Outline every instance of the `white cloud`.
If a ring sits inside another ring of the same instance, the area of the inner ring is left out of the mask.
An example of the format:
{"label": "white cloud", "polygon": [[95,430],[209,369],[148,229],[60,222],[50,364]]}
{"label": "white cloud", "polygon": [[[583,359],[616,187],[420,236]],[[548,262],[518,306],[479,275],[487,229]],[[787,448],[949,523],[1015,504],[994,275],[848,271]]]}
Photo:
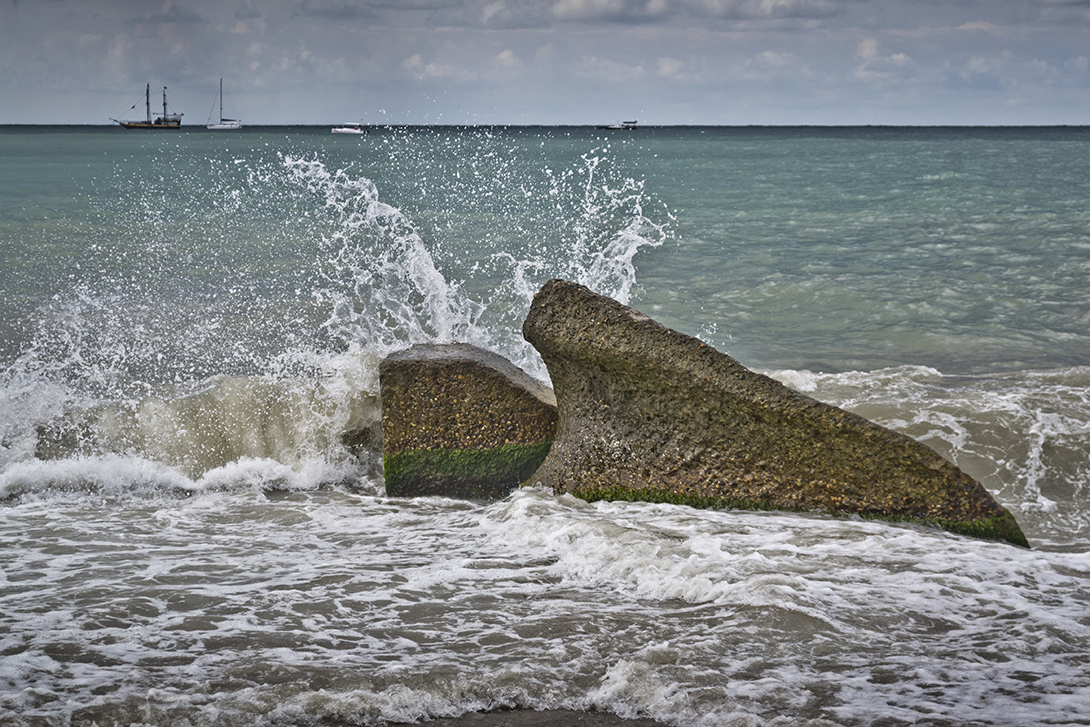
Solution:
{"label": "white cloud", "polygon": [[421,80],[441,80],[470,81],[475,79],[475,75],[449,64],[433,61],[425,62],[421,54],[415,53],[401,62],[401,69],[411,76]]}
{"label": "white cloud", "polygon": [[657,60],[658,69],[657,73],[658,77],[677,79],[681,77],[680,72],[684,65],[682,61],[672,58],[663,58]]}
{"label": "white cloud", "polygon": [[854,76],[859,79],[874,82],[886,82],[901,78],[916,65],[912,58],[903,52],[883,55],[878,42],[875,38],[867,38],[862,40],[857,47],[856,54],[863,62],[855,68]]}
{"label": "white cloud", "polygon": [[980,88],[1000,88],[1009,89],[1018,85],[1017,78],[1018,74],[1013,67],[1016,61],[1011,53],[1005,51],[997,54],[987,55],[973,55],[963,63],[958,75],[965,84]]}
{"label": "white cloud", "polygon": [[511,79],[518,78],[525,70],[525,65],[521,59],[510,49],[505,49],[495,56],[492,60],[492,67],[496,78]]}
{"label": "white cloud", "polygon": [[963,71],[963,75],[967,74],[976,75],[984,74],[993,72],[995,67],[989,59],[977,56],[973,56],[965,66]]}
{"label": "white cloud", "polygon": [[684,6],[695,13],[715,18],[740,19],[805,18],[825,17],[836,14],[839,10],[836,4],[827,0],[680,0]]}
{"label": "white cloud", "polygon": [[576,71],[578,75],[612,83],[624,83],[639,80],[646,75],[642,66],[628,66],[608,59],[592,56],[583,58],[577,65]]}
{"label": "white cloud", "polygon": [[859,43],[857,50],[857,55],[867,62],[876,59],[878,51],[878,41],[873,38],[866,38]]}
{"label": "white cloud", "polygon": [[766,50],[749,59],[746,60],[745,65],[749,69],[766,72],[780,72],[793,69],[798,65],[798,60],[796,56],[789,52],[778,52],[770,50]]}
{"label": "white cloud", "polygon": [[513,51],[509,49],[506,49],[498,54],[496,58],[497,63],[501,68],[508,69],[520,69],[524,68],[524,65],[520,59],[515,55]]}
{"label": "white cloud", "polygon": [[975,31],[982,32],[998,36],[1002,36],[1008,34],[1007,28],[999,26],[993,23],[985,21],[975,21],[961,24],[957,29],[963,31]]}
{"label": "white cloud", "polygon": [[756,61],[757,62],[768,67],[777,68],[787,67],[793,63],[795,58],[793,54],[789,53],[779,53],[772,51],[765,51],[757,56]]}
{"label": "white cloud", "polygon": [[742,77],[752,80],[764,80],[790,78],[813,78],[813,73],[807,65],[794,53],[783,51],[766,50],[746,59],[744,64],[745,72]]}

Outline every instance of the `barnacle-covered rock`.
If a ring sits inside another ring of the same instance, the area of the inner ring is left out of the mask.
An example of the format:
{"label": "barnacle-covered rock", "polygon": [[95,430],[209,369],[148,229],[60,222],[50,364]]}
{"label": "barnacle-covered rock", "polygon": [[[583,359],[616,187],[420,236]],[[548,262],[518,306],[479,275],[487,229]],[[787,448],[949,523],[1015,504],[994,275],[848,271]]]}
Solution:
{"label": "barnacle-covered rock", "polygon": [[555,435],[557,421],[554,397],[551,390],[499,355],[471,345],[455,344],[422,344],[391,354],[379,365],[382,412],[383,467],[388,496],[438,495],[483,500],[502,498],[526,480],[542,462]]}
{"label": "barnacle-covered rock", "polygon": [[683,503],[700,506],[823,511],[936,524],[952,532],[1028,545],[1016,521],[980,484],[925,445],[844,410],[817,401],[747,368],[701,341],[665,327],[633,309],[568,281],[550,280],[535,297],[522,332],[542,355],[552,380],[560,419],[557,438],[544,462],[528,481],[588,499],[628,499]]}

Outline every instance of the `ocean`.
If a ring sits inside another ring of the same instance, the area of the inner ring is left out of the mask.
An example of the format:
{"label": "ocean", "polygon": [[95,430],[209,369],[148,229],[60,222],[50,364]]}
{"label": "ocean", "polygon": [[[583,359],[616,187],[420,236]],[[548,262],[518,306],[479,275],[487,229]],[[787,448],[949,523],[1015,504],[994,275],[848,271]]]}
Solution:
{"label": "ocean", "polygon": [[[365,136],[330,135],[328,128],[251,127],[238,131],[135,132],[113,127],[0,127],[0,726],[384,725],[508,708],[598,711],[685,727],[1090,725],[1090,128],[542,128],[375,127]],[[812,396],[919,439],[975,477],[1019,520],[1032,548],[965,538],[922,526],[813,514],[699,510],[661,504],[589,503],[531,488],[494,503],[385,497],[378,447],[349,451],[340,436],[347,429],[379,431],[378,364],[386,354],[419,342],[468,342],[500,353],[545,382],[549,373],[520,333],[534,291],[554,277],[585,284]]]}

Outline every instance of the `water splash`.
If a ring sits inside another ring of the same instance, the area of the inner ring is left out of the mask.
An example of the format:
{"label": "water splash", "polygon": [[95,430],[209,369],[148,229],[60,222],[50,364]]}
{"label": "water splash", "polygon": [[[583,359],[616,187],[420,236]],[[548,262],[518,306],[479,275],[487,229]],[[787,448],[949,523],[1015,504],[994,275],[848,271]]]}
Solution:
{"label": "water splash", "polygon": [[[373,446],[379,419],[377,364],[388,353],[415,343],[461,341],[496,350],[543,380],[548,376],[537,354],[521,337],[521,323],[537,289],[548,277],[566,277],[627,302],[636,283],[635,255],[668,239],[667,223],[651,220],[644,185],[616,167],[607,146],[572,154],[563,167],[524,140],[485,132],[456,135],[398,132],[385,137],[367,175],[357,172],[367,160],[347,159],[326,148],[258,149],[251,154],[198,157],[170,148],[151,162],[152,173],[134,176],[126,164],[102,184],[80,278],[37,309],[30,345],[0,375],[0,467],[34,457],[95,459],[113,453],[166,464],[192,478],[250,457],[304,469],[317,460],[331,463],[334,478],[343,476],[339,463]],[[359,445],[346,451],[346,431]]]}
{"label": "water splash", "polygon": [[548,375],[533,349],[521,337],[521,324],[535,293],[549,277],[571,279],[627,303],[636,284],[635,256],[642,250],[662,244],[669,236],[669,214],[664,208],[657,222],[647,209],[656,205],[641,182],[615,168],[608,146],[571,156],[567,167],[560,169],[525,140],[484,132],[428,138],[428,145],[414,135],[385,137],[388,155],[397,159],[405,180],[388,184],[405,203],[401,209],[381,201],[377,183],[342,168],[334,171],[317,159],[286,159],[295,179],[322,200],[334,229],[323,237],[325,296],[334,310],[325,327],[343,342],[361,341],[390,350],[421,341],[464,341],[496,350],[543,380]]}
{"label": "water splash", "polygon": [[283,162],[291,180],[322,201],[322,208],[334,230],[322,240],[319,274],[327,285],[315,293],[332,310],[324,327],[344,343],[361,343],[384,351],[424,341],[447,342],[470,335],[479,307],[462,294],[457,282],[448,281],[438,269],[420,234],[401,211],[381,201],[375,183],[363,177],[351,177],[345,169],[330,171],[321,161],[287,157]]}

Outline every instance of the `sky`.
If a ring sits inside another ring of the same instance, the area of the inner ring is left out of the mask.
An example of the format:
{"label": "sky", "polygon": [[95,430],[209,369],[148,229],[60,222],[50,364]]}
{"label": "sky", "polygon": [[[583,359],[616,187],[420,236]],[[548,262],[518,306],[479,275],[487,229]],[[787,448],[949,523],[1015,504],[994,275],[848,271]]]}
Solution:
{"label": "sky", "polygon": [[1090,0],[185,0],[0,0],[0,124],[110,124],[110,118],[143,118],[145,84],[150,84],[154,109],[166,85],[171,110],[183,113],[183,125],[204,125],[213,107],[220,78],[224,79],[225,116],[240,117],[244,124],[433,124],[594,125],[634,119],[645,125],[1090,125]]}

